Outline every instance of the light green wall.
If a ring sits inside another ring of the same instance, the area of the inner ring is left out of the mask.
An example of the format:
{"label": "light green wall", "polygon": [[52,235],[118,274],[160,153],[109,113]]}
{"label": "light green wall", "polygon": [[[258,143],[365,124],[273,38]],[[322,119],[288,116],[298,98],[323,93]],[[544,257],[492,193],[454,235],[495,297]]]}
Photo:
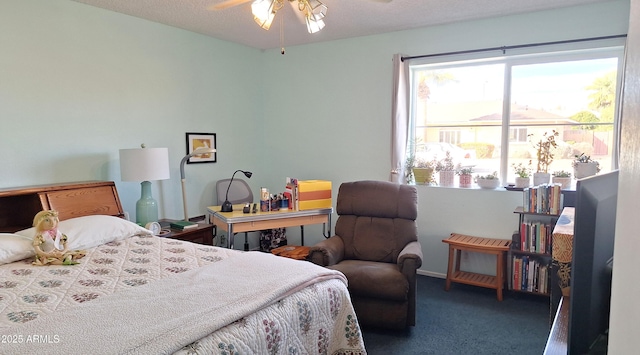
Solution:
{"label": "light green wall", "polygon": [[[394,52],[411,55],[627,33],[629,0],[622,0],[544,12],[475,21],[287,48],[284,57],[276,50],[261,51],[69,1],[3,0],[0,4],[0,165],[0,187],[94,179],[115,180],[125,209],[133,213],[140,189],[138,184],[119,180],[118,149],[131,148],[143,142],[152,147],[169,147],[172,162],[171,179],[154,183],[154,194],[161,204],[160,216],[178,218],[182,216],[178,164],[185,151],[184,132],[214,132],[218,134],[218,163],[188,165],[186,173],[190,215],[202,214],[214,198],[213,188],[216,180],[226,178],[237,168],[253,170],[255,176],[249,181],[255,192],[263,185],[276,192],[283,188],[285,177],[333,180],[334,198],[341,182],[365,179],[387,180],[390,171],[391,59]],[[518,221],[512,210],[520,201],[520,194],[511,192],[418,187],[420,202],[419,230],[425,258],[421,272],[442,275],[446,270],[446,249],[441,240],[453,231],[489,237],[509,238]],[[306,245],[321,240],[319,228],[309,226],[305,232]],[[488,263],[470,258],[469,267],[491,271]],[[292,244],[299,241],[297,228],[287,231]]]}
{"label": "light green wall", "polygon": [[217,164],[191,164],[186,166],[187,187],[190,215],[204,214],[203,206],[214,204],[213,182],[229,175],[237,167],[253,167],[257,158],[261,136],[255,128],[261,121],[259,99],[261,91],[259,63],[262,53],[257,50],[132,17],[65,0],[2,0],[0,4],[0,137],[1,187],[96,179],[115,180],[125,209],[133,214],[141,190],[138,183],[120,181],[118,149],[138,147],[143,142],[150,147],[169,147],[172,179],[154,183],[154,197],[160,202],[160,216],[182,218],[179,163],[186,153],[185,132],[217,132],[219,152]]}
{"label": "light green wall", "polygon": [[[392,57],[394,53],[417,55],[491,47],[613,35],[626,33],[628,25],[629,1],[613,1],[603,3],[521,15],[450,24],[434,27],[289,48],[283,57],[277,49],[265,52],[265,129],[270,137],[286,131],[289,144],[268,142],[269,152],[273,157],[286,157],[289,174],[305,179],[316,178],[333,180],[335,198],[340,182],[364,179],[387,180],[390,172],[390,150]],[[521,203],[520,193],[501,191],[488,192],[482,191],[419,187],[420,210],[419,227],[425,258],[422,271],[439,274],[446,273],[447,249],[441,240],[453,232],[508,239],[517,227],[517,216],[512,213],[515,206]],[[482,257],[467,260],[474,271],[495,272]],[[281,171],[269,170],[272,181],[279,182]],[[293,152],[299,159],[290,159]]]}

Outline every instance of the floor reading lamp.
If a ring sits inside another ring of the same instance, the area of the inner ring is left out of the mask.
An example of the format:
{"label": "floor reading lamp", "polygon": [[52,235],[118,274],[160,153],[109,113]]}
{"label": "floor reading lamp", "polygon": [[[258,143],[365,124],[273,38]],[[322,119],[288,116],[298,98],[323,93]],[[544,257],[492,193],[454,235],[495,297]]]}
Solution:
{"label": "floor reading lamp", "polygon": [[184,221],[188,222],[187,203],[186,198],[185,181],[186,183],[184,168],[185,163],[192,157],[216,152],[216,149],[212,148],[205,147],[201,147],[196,149],[192,152],[184,156],[181,161],[180,166],[180,172],[182,191],[183,201],[184,217]]}

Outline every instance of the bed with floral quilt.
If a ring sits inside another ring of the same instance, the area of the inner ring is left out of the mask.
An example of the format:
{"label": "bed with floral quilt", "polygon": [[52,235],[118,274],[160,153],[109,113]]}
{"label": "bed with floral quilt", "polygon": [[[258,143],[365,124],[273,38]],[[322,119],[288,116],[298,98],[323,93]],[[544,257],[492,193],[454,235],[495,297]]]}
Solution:
{"label": "bed with floral quilt", "polygon": [[[366,354],[365,348],[343,275],[308,262],[290,259],[259,252],[244,252],[155,236],[148,230],[117,216],[97,213],[105,208],[92,209],[83,207],[81,212],[62,211],[58,229],[67,235],[69,248],[85,250],[86,255],[75,265],[33,265],[33,227],[0,233],[0,353],[22,353],[46,351],[51,353],[136,354]],[[67,189],[66,195],[85,200],[91,195]],[[19,195],[0,191],[0,215],[6,198]],[[41,208],[56,207],[55,201],[48,205],[40,195]],[[74,202],[56,205],[63,208],[82,205]],[[0,231],[7,228],[0,216]],[[115,185],[109,181],[110,188],[115,192]]]}

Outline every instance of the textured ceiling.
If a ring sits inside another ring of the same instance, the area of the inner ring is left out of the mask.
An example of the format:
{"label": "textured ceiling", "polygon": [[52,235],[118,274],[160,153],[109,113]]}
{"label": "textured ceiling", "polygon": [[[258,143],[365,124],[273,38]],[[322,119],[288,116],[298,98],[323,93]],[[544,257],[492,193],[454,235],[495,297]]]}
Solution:
{"label": "textured ceiling", "polygon": [[74,1],[137,17],[221,39],[260,49],[280,48],[280,30],[281,18],[284,25],[284,45],[289,46],[397,31],[451,22],[528,12],[599,2],[603,2],[608,0],[394,0],[387,2],[376,0],[321,0],[329,7],[325,19],[326,27],[320,32],[313,34],[306,33],[306,25],[296,16],[294,7],[287,5],[277,13],[271,29],[267,31],[263,30],[254,22],[250,7],[250,2],[234,7],[218,11],[206,9],[225,0],[72,0]]}

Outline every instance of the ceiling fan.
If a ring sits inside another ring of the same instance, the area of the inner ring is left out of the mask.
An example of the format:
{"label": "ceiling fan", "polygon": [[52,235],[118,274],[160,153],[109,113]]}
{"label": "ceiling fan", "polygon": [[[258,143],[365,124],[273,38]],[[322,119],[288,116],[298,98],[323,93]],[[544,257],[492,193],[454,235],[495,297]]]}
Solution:
{"label": "ceiling fan", "polygon": [[[307,25],[308,33],[314,33],[320,31],[325,25],[322,19],[326,16],[327,6],[319,0],[226,0],[210,6],[209,5],[208,10],[222,10],[250,2],[253,2],[251,6],[255,21],[265,30],[269,29],[277,11],[281,9],[287,1],[295,8],[295,4],[297,1],[297,14],[304,15],[304,19]],[[384,3],[390,2],[393,0],[367,0],[370,1]]]}
{"label": "ceiling fan", "polygon": [[[255,0],[226,0],[216,4],[212,5],[207,8],[210,10],[222,10],[249,2],[253,1]],[[387,3],[393,1],[391,0],[368,0],[374,2]],[[291,2],[296,1],[297,0],[287,0]]]}

